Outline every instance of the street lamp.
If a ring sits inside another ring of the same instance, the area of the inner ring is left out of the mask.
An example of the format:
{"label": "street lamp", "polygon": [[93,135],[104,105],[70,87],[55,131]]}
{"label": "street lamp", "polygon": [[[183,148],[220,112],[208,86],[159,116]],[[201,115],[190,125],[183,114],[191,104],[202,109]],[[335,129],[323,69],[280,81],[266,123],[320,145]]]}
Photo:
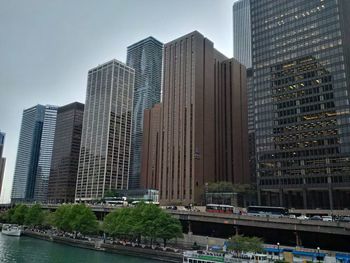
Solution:
{"label": "street lamp", "polygon": [[280,260],[280,244],[278,241],[277,245],[278,249],[278,260]]}
{"label": "street lamp", "polygon": [[317,247],[317,259],[319,263],[320,261],[320,247]]}

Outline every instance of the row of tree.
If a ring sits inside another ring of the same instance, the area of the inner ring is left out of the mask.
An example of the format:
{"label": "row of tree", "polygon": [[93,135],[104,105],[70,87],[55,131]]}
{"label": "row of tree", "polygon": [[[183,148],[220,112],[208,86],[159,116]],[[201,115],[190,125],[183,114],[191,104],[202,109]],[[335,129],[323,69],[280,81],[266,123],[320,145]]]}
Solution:
{"label": "row of tree", "polygon": [[44,211],[41,207],[40,205],[34,205],[30,207],[27,206],[22,204],[20,204],[0,214],[0,221],[2,222],[15,224],[31,226],[31,227],[40,226],[48,226],[49,224],[49,215],[50,215],[49,211]]}
{"label": "row of tree", "polygon": [[[181,223],[163,210],[155,205],[141,203],[134,208],[122,208],[114,210],[105,217],[103,223],[99,224],[95,215],[91,209],[83,204],[65,205],[61,205],[55,212],[51,212],[44,210],[37,204],[29,207],[22,204],[17,205],[4,213],[0,213],[0,222],[10,223],[35,227],[55,227],[60,230],[65,232],[87,234],[94,234],[100,232],[104,232],[114,238],[118,237],[127,240],[132,240],[140,243],[142,239],[148,239],[152,245],[157,240],[162,240],[165,247],[168,240],[183,236]],[[233,250],[239,252],[263,252],[263,241],[256,237],[248,237],[236,235],[227,240],[226,244],[228,250]]]}
{"label": "row of tree", "polygon": [[104,231],[114,238],[115,237],[119,237],[140,242],[142,238],[147,238],[151,244],[158,239],[162,239],[165,247],[167,241],[173,238],[182,237],[182,227],[180,221],[174,218],[163,210],[155,205],[140,204],[134,208],[121,208],[110,213],[104,218],[103,227]]}
{"label": "row of tree", "polygon": [[182,227],[180,221],[172,217],[163,210],[155,205],[141,203],[133,208],[125,208],[117,209],[108,214],[100,226],[95,215],[91,209],[83,204],[65,205],[58,207],[56,211],[51,213],[42,209],[40,205],[37,204],[30,207],[22,204],[16,206],[0,216],[0,221],[14,224],[25,225],[32,227],[55,227],[60,230],[65,232],[87,234],[93,234],[103,232],[114,238],[117,237],[129,240],[136,240],[140,242],[142,238],[150,240],[152,244],[155,240],[160,239],[166,244],[167,240],[178,237],[182,237]]}

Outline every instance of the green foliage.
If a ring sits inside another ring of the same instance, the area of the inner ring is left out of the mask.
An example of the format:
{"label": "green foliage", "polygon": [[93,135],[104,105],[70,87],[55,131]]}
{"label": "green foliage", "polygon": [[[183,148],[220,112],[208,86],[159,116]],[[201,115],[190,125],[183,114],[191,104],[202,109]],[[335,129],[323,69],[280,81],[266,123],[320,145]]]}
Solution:
{"label": "green foliage", "polygon": [[73,230],[81,233],[84,234],[95,233],[98,228],[98,224],[97,219],[95,215],[89,207],[87,207],[83,204],[78,204],[80,205],[73,205],[71,209],[71,217],[72,219],[71,226]]}
{"label": "green foliage", "polygon": [[2,211],[0,215],[0,222],[3,223],[11,223],[11,219],[13,215],[15,210],[13,209],[15,208],[12,208],[6,211]]}
{"label": "green foliage", "polygon": [[139,237],[137,238],[144,237],[150,239],[152,242],[158,238],[163,239],[165,245],[167,240],[178,237],[182,237],[182,227],[179,220],[173,218],[159,207],[142,203],[140,203],[134,208],[122,208],[109,213],[105,218],[103,224],[103,230],[111,236],[115,237],[120,236],[132,238]]}
{"label": "green foliage", "polygon": [[75,231],[84,234],[92,233],[97,231],[98,225],[96,217],[89,207],[87,207],[83,204],[79,204],[75,205],[62,205],[55,211],[52,219],[47,218],[52,221],[54,226],[55,226],[59,229],[64,231],[69,232]]}
{"label": "green foliage", "polygon": [[263,251],[263,242],[260,238],[256,237],[247,237],[240,235],[235,235],[228,240],[228,244],[227,249],[232,250],[239,252],[253,252],[258,253]]}
{"label": "green foliage", "polygon": [[117,192],[114,190],[109,190],[105,192],[104,197],[116,197],[117,196]]}
{"label": "green foliage", "polygon": [[21,204],[14,206],[13,214],[11,214],[10,219],[10,223],[14,223],[19,225],[23,225],[25,222],[25,217],[28,210],[28,207],[25,205]]}
{"label": "green foliage", "polygon": [[35,205],[29,208],[28,209],[25,215],[25,219],[24,221],[26,225],[31,226],[39,226],[43,224],[45,218],[45,214],[42,208],[39,204],[35,204]]}
{"label": "green foliage", "polygon": [[208,192],[211,193],[233,193],[231,192],[240,193],[252,193],[254,190],[252,186],[248,184],[232,184],[231,182],[227,182],[221,181],[223,182],[211,183],[208,186]]}
{"label": "green foliage", "polygon": [[72,225],[72,215],[71,211],[72,209],[72,205],[60,205],[54,213],[53,220],[53,225],[57,227],[59,229],[66,232],[70,232],[73,230]]}

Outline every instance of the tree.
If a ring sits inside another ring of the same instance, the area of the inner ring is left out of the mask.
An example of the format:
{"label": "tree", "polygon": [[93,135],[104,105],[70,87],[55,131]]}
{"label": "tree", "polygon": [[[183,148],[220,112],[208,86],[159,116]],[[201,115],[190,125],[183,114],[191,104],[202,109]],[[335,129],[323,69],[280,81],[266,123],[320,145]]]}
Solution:
{"label": "tree", "polygon": [[22,225],[25,223],[25,217],[28,210],[28,207],[26,205],[20,204],[15,206],[13,213],[11,216],[10,222],[13,223],[17,224]]}
{"label": "tree", "polygon": [[260,238],[256,237],[246,237],[242,235],[235,235],[229,239],[227,243],[227,247],[229,250],[233,250],[239,252],[237,253],[246,252],[252,252],[256,253],[264,251],[263,250],[263,242]]}
{"label": "tree", "polygon": [[133,219],[132,210],[131,208],[122,208],[109,213],[105,218],[103,224],[103,230],[107,233],[114,238],[114,237],[119,236],[131,236],[134,234],[133,229],[135,222]]}
{"label": "tree", "polygon": [[136,237],[140,243],[141,237],[149,238],[151,243],[158,238],[162,238],[166,247],[167,240],[178,237],[182,237],[182,227],[179,220],[173,218],[162,209],[154,205],[150,204],[141,203],[133,208],[122,208],[109,213],[105,218],[103,224],[103,230],[114,238],[117,236],[122,236],[135,239]]}
{"label": "tree", "polygon": [[65,232],[69,232],[73,231],[71,221],[72,223],[72,215],[71,211],[72,209],[72,205],[60,205],[54,213],[53,220],[53,225],[57,227],[59,229]]}
{"label": "tree", "polygon": [[161,211],[154,223],[157,227],[156,228],[156,237],[163,239],[163,243],[165,248],[167,240],[169,240],[173,238],[178,238],[183,237],[182,227],[180,221],[177,219],[172,217],[168,214],[162,210]]}
{"label": "tree", "polygon": [[79,232],[83,234],[87,234],[96,232],[98,228],[98,224],[96,216],[89,207],[87,207],[83,204],[80,204],[76,205],[72,205],[70,214],[71,213],[70,217],[72,221],[70,222],[71,224],[71,229],[74,231]]}
{"label": "tree", "polygon": [[44,219],[45,215],[44,212],[39,204],[36,204],[29,208],[28,208],[27,212],[25,216],[25,220],[24,221],[26,225],[33,226],[39,226],[43,224]]}

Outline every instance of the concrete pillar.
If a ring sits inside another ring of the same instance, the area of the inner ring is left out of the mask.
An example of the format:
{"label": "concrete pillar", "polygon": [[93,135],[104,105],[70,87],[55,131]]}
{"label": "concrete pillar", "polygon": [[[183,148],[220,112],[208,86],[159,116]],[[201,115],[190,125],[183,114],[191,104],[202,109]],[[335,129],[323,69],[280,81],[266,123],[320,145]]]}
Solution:
{"label": "concrete pillar", "polygon": [[303,209],[307,209],[308,208],[307,205],[307,192],[306,188],[303,188]]}
{"label": "concrete pillar", "polygon": [[258,187],[257,191],[258,205],[261,206],[261,191]]}
{"label": "concrete pillar", "polygon": [[296,246],[301,247],[302,245],[302,243],[300,235],[297,231],[295,232],[294,232],[296,239]]}
{"label": "concrete pillar", "polygon": [[239,235],[239,227],[238,226],[234,226],[235,230],[235,235]]}
{"label": "concrete pillar", "polygon": [[191,235],[192,233],[192,226],[191,221],[188,221],[188,234]]}
{"label": "concrete pillar", "polygon": [[333,194],[332,183],[330,175],[327,179],[328,181],[328,186],[329,200],[329,204],[330,210],[333,210],[334,209]]}
{"label": "concrete pillar", "polygon": [[292,192],[290,191],[287,192],[288,203],[288,207],[293,207],[292,204]]}
{"label": "concrete pillar", "polygon": [[266,193],[266,198],[267,198],[266,202],[268,206],[271,206],[271,193],[272,192],[268,191]]}
{"label": "concrete pillar", "polygon": [[284,205],[283,190],[284,189],[280,188],[279,193],[279,203],[282,208]]}

